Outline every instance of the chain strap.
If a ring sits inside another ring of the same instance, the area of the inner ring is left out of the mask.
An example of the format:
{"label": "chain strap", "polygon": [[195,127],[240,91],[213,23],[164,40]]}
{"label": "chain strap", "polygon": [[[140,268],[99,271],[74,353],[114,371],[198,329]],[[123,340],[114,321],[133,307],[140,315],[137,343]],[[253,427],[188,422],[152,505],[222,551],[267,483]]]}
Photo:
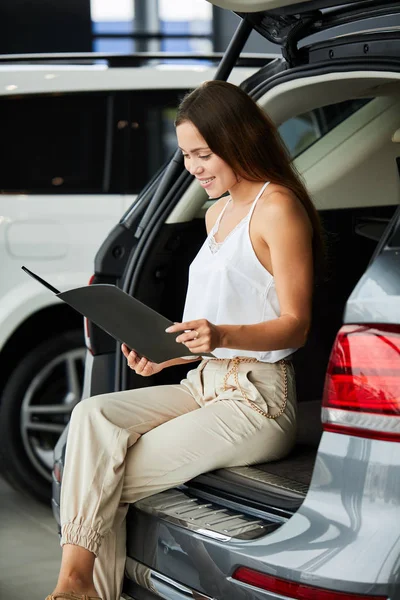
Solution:
{"label": "chain strap", "polygon": [[[237,388],[240,392],[244,401],[257,412],[268,419],[276,419],[282,415],[285,410],[287,404],[288,394],[287,367],[286,361],[283,359],[279,361],[283,373],[284,387],[284,398],[277,414],[272,415],[264,411],[248,398],[247,394],[242,388],[239,382],[238,373],[238,367],[240,363],[245,363],[258,362],[257,359],[242,357],[236,357],[231,359],[233,364],[230,370],[226,374],[224,378],[224,391],[228,391],[228,381],[231,375],[233,375],[235,384]],[[216,361],[220,359],[212,359]]]}

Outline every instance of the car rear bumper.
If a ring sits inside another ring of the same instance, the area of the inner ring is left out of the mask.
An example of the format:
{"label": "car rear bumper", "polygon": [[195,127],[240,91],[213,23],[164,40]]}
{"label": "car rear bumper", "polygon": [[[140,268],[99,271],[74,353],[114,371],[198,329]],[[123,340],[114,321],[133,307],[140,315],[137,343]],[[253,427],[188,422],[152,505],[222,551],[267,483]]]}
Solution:
{"label": "car rear bumper", "polygon": [[150,569],[132,558],[128,558],[126,565],[126,573],[124,589],[124,596],[130,600],[141,600],[141,598],[161,598],[167,600],[186,600],[189,598],[196,598],[196,600],[213,600],[210,596],[198,592],[185,585],[179,583],[153,569]]}
{"label": "car rear bumper", "polygon": [[184,505],[179,523],[156,497],[138,502],[128,513],[128,530],[127,551],[128,557],[208,597],[236,600],[245,597],[255,599],[276,598],[271,592],[241,583],[231,576],[241,566],[287,581],[332,591],[365,596],[377,596],[400,599],[400,588],[395,576],[400,548],[399,529],[395,524],[400,522],[400,503],[398,489],[400,473],[400,444],[365,439],[325,432],[321,440],[310,488],[302,505],[296,513],[272,531],[265,530],[261,537],[241,539],[228,534],[226,539],[214,537],[202,526],[202,531],[195,531],[194,526],[203,515],[203,508],[199,507],[199,517],[194,516]]}
{"label": "car rear bumper", "polygon": [[[231,576],[240,565],[284,580],[333,591],[400,600],[400,589],[396,576],[400,546],[399,524],[400,520],[400,444],[325,432],[321,440],[310,488],[302,505],[292,517],[282,519],[282,525],[272,530],[264,529],[259,536],[245,537],[222,531],[217,536],[212,528],[198,527],[199,519],[203,514],[203,507],[199,507],[199,515],[195,516],[184,506],[178,520],[162,502],[162,493],[139,502],[128,511],[127,568],[124,590],[135,600],[197,598],[229,598],[233,600],[250,597],[254,600],[276,598],[276,594],[237,581]],[[55,481],[53,511],[59,523],[59,484]]]}

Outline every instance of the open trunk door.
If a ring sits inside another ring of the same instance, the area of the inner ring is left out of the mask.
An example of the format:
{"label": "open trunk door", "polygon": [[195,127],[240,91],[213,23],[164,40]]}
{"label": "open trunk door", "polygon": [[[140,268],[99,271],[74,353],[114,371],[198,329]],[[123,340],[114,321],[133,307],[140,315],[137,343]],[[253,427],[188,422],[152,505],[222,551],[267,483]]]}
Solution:
{"label": "open trunk door", "polygon": [[[303,53],[297,48],[300,41],[311,35],[333,29],[337,27],[385,16],[400,15],[400,3],[391,1],[369,0],[314,0],[207,0],[212,4],[221,8],[233,11],[244,20],[250,23],[256,31],[271,42],[281,46],[283,55],[290,67],[307,62]],[[336,37],[337,32],[333,32],[331,38]]]}

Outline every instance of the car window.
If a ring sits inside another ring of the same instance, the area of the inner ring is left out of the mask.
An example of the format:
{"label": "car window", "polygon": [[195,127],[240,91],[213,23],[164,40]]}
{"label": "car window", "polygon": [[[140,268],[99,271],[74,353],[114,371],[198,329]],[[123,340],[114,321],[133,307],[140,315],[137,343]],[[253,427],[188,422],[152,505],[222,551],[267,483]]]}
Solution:
{"label": "car window", "polygon": [[182,98],[188,90],[160,90],[131,92],[128,108],[128,115],[123,126],[125,133],[129,132],[126,141],[128,149],[128,157],[127,161],[128,171],[126,179],[125,192],[130,193],[138,193],[148,181],[159,169],[177,148],[177,144],[174,125],[177,108]]}
{"label": "car window", "polygon": [[104,94],[61,94],[48,95],[9,97],[0,99],[0,123],[5,151],[2,161],[2,171],[0,186],[1,192],[20,192],[45,194],[102,192],[107,184],[107,172],[105,168],[108,97]]}
{"label": "car window", "polygon": [[292,157],[295,158],[347,118],[358,110],[367,103],[370,99],[354,99],[330,105],[299,115],[288,120],[279,127],[279,132],[289,151]]}
{"label": "car window", "polygon": [[2,166],[2,175],[0,179],[0,193],[54,194],[71,193],[138,193],[176,149],[174,121],[178,104],[188,90],[184,89],[174,90],[152,90],[122,91],[106,93],[86,93],[19,96],[0,98],[0,126],[7,149]]}

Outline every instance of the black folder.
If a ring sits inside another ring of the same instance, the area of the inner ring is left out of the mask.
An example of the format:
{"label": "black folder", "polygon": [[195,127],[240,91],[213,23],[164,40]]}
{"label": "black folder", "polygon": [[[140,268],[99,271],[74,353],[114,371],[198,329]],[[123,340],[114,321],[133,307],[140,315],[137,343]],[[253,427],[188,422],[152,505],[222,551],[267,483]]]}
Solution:
{"label": "black folder", "polygon": [[[105,331],[120,342],[124,342],[128,347],[135,350],[139,355],[157,363],[184,356],[188,356],[192,353],[187,347],[175,341],[179,333],[166,333],[165,329],[174,323],[116,286],[107,284],[94,284],[73,289],[62,293],[46,281],[25,267],[21,267],[24,271],[51,291],[59,298]],[[193,357],[197,356],[193,352]]]}

